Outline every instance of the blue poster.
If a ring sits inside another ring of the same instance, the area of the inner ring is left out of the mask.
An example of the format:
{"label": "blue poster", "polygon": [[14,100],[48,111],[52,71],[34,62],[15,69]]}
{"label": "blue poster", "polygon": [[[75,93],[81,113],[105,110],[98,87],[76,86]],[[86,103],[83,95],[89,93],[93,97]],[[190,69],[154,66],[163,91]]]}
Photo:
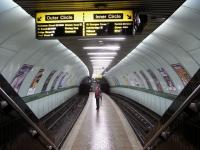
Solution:
{"label": "blue poster", "polygon": [[52,91],[54,89],[56,84],[58,80],[61,76],[63,73],[64,72],[60,72],[56,77],[53,82],[51,88]]}
{"label": "blue poster", "polygon": [[25,64],[22,66],[21,66],[11,82],[11,86],[13,87],[16,92],[19,92],[19,90],[23,82],[27,75],[30,71],[32,69],[33,65]]}

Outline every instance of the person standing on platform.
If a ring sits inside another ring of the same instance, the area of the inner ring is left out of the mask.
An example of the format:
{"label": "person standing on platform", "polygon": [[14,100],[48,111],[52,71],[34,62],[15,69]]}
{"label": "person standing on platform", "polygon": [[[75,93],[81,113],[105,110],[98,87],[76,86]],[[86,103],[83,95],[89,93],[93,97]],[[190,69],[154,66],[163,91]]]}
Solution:
{"label": "person standing on platform", "polygon": [[96,102],[96,108],[98,111],[99,107],[99,100],[101,97],[101,91],[99,86],[98,84],[95,90],[95,94]]}

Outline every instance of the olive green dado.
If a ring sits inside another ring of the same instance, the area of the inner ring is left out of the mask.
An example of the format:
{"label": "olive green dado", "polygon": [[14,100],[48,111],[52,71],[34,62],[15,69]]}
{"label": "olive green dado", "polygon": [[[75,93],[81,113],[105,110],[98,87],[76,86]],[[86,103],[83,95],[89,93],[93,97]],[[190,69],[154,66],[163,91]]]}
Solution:
{"label": "olive green dado", "polygon": [[120,85],[118,86],[111,86],[111,88],[119,88],[117,87],[132,89],[139,91],[148,93],[154,95],[165,98],[172,100],[173,100],[178,96],[176,95],[175,95],[167,93],[160,92],[149,89],[142,88],[130,86]]}
{"label": "olive green dado", "polygon": [[45,92],[39,93],[32,95],[21,98],[24,100],[25,104],[26,103],[36,100],[40,99],[44,97],[49,96],[53,94],[54,94],[67,90],[75,88],[78,88],[78,86],[72,86],[68,87],[55,90]]}

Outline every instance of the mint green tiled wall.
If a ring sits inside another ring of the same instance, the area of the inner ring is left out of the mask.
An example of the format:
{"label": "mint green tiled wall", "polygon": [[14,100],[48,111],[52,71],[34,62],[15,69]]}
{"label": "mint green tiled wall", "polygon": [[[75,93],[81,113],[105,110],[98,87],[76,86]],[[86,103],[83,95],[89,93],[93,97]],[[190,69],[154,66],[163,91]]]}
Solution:
{"label": "mint green tiled wall", "polygon": [[[121,61],[107,72],[104,76],[108,81],[112,87],[111,92],[120,94],[128,97],[136,101],[152,110],[160,115],[162,115],[176,97],[181,92],[188,82],[200,68],[200,0],[187,0],[184,4],[173,13],[168,19],[146,38]],[[153,91],[162,93],[165,95],[167,94],[176,96],[174,98],[169,100],[165,97],[159,96],[144,90],[135,90],[138,88],[142,88]],[[134,81],[134,76],[127,84],[127,80],[125,76],[133,75],[134,72],[137,72],[141,79],[140,82],[137,76],[138,81]],[[140,73],[140,71],[144,72],[152,87],[152,89],[149,88],[147,83],[144,77]],[[155,82],[152,76],[147,72],[148,68],[155,74],[157,82]],[[160,83],[163,90],[159,91],[155,83]],[[139,81],[140,85],[144,81],[144,88],[135,83]],[[117,78],[120,83],[116,84],[115,79]],[[179,69],[176,70],[174,66]]]}
{"label": "mint green tiled wall", "polygon": [[[78,92],[78,87],[83,78],[89,75],[89,72],[85,64],[70,50],[57,40],[37,40],[35,37],[35,19],[31,16],[12,0],[0,0],[0,72],[6,79],[10,84],[19,70],[24,64],[32,65],[32,68],[25,77],[17,93],[22,97],[26,97],[31,84],[40,69],[44,69],[42,76],[39,81],[35,88],[33,95],[41,94],[42,96],[46,92],[52,92],[59,90],[58,87],[59,79],[56,84],[55,89],[52,90],[50,89],[54,80],[59,73],[62,72],[70,74],[70,78],[63,83],[63,88],[69,88],[65,91],[55,93],[27,103],[33,111],[39,118],[61,104],[66,100]],[[43,86],[46,79],[50,73],[55,70],[56,71],[49,83],[46,90],[41,92]],[[20,79],[15,81],[18,83]],[[77,87],[71,89],[70,87]]]}
{"label": "mint green tiled wall", "polygon": [[73,96],[78,93],[78,88],[73,88],[71,89],[65,90],[61,92],[56,93],[49,96],[46,96],[32,101],[27,103],[27,104],[37,117],[40,118],[42,117],[54,109],[59,106]]}
{"label": "mint green tiled wall", "polygon": [[170,99],[166,99],[168,98],[161,97],[148,93],[132,89],[125,88],[119,87],[114,87],[116,88],[111,88],[111,92],[114,93],[116,93],[127,97],[131,99],[148,108],[161,116],[163,115],[163,114],[173,101]]}

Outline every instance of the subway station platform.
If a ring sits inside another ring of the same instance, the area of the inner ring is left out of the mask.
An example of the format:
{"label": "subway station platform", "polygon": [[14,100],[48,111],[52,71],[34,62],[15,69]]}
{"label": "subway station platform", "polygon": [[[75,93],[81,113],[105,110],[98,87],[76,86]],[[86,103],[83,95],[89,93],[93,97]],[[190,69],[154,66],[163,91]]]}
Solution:
{"label": "subway station platform", "polygon": [[96,103],[94,93],[90,93],[88,101],[83,111],[80,116],[62,147],[61,150],[141,150],[142,148],[135,134],[131,128],[128,122],[121,111],[112,99],[106,94],[102,94],[102,100],[100,103],[100,109],[96,111]]}

